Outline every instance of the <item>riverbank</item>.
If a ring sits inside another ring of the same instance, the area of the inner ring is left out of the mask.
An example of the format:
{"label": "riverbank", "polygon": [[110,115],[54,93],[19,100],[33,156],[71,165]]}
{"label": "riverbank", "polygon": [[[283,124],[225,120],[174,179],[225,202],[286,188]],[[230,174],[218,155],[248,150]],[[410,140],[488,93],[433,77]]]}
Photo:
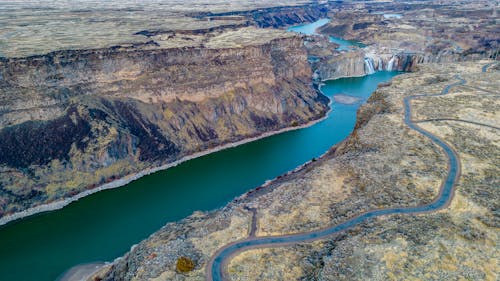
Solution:
{"label": "riverbank", "polygon": [[[167,225],[132,249],[130,253],[123,259],[116,262],[113,266],[118,266],[113,270],[117,275],[108,280],[123,278],[120,264],[128,263],[131,269],[126,271],[135,272],[135,265],[139,264],[136,259],[138,254],[140,260],[151,255],[156,256],[155,261],[162,265],[161,268],[147,268],[145,274],[152,277],[156,276],[159,271],[167,270],[168,275],[162,276],[167,280],[175,278],[171,268],[177,255],[185,255],[196,261],[208,260],[220,245],[226,244],[228,240],[233,241],[239,237],[243,238],[251,232],[252,223],[251,219],[254,215],[247,210],[255,207],[259,210],[257,216],[260,222],[262,205],[256,202],[276,197],[275,192],[283,193],[282,185],[299,175],[307,174],[309,169],[316,166],[311,164],[324,162],[325,151],[334,153],[330,148],[338,142],[343,140],[352,130],[355,125],[357,106],[336,104],[332,108],[336,119],[331,118],[317,128],[322,132],[335,131],[343,137],[339,139],[326,135],[321,136],[333,142],[319,153],[303,161],[289,172],[285,172],[264,184],[234,199],[228,204],[218,210],[207,212],[196,212],[185,219]],[[321,87],[322,91],[326,91],[329,96],[339,91],[362,97],[364,101],[376,89],[376,85],[393,77],[397,73],[378,73],[367,77],[332,81]],[[188,235],[170,246],[170,242],[151,242],[161,238],[163,233],[170,233],[169,237]],[[190,275],[191,279],[195,276],[204,276],[203,265],[198,264],[195,275]],[[335,127],[328,127],[334,123],[342,123],[346,120],[349,125],[344,124],[346,130],[339,130]],[[288,195],[295,198],[297,192],[307,192],[307,189],[299,189],[291,188]],[[261,236],[262,227],[270,224],[266,223],[257,224],[256,236]],[[182,226],[191,222],[194,224],[189,226],[194,232],[184,233]],[[152,249],[148,247],[151,243],[165,249]],[[198,237],[198,231],[208,232]],[[315,144],[310,140],[305,146]],[[221,237],[215,234],[220,231]],[[289,205],[285,201],[284,208]],[[301,205],[297,201],[294,205]],[[341,90],[346,86],[346,91]],[[226,221],[233,215],[230,221]]]}
{"label": "riverbank", "polygon": [[[396,274],[405,272],[404,276],[425,279],[431,276],[476,276],[475,279],[497,280],[498,265],[494,265],[495,251],[487,245],[498,241],[492,221],[497,200],[490,198],[495,185],[486,175],[491,175],[492,171],[482,174],[481,170],[498,169],[494,167],[498,151],[485,158],[484,153],[495,149],[495,144],[490,142],[498,138],[496,128],[482,128],[478,131],[474,124],[446,123],[415,123],[428,114],[451,115],[456,114],[469,115],[473,112],[485,118],[480,112],[484,109],[479,101],[490,101],[495,97],[482,96],[458,86],[464,83],[486,85],[490,88],[498,84],[495,74],[484,75],[476,73],[480,68],[469,64],[465,66],[447,66],[445,70],[426,66],[422,77],[408,76],[408,83],[422,83],[418,92],[406,91],[404,95],[405,112],[400,114],[411,129],[415,129],[439,146],[439,153],[448,155],[449,168],[439,183],[439,190],[432,201],[422,200],[423,204],[410,204],[405,207],[401,195],[393,204],[393,209],[380,209],[380,203],[373,204],[379,209],[356,214],[358,210],[370,210],[362,206],[365,200],[369,202],[380,200],[380,195],[375,191],[381,187],[385,188],[381,193],[400,191],[405,186],[397,187],[398,183],[412,183],[410,191],[414,194],[428,177],[414,177],[410,174],[397,176],[406,180],[402,182],[394,176],[392,185],[386,185],[374,180],[381,177],[375,173],[365,173],[366,169],[359,166],[350,172],[363,175],[371,186],[360,187],[347,199],[359,207],[344,214],[339,213],[338,207],[333,207],[335,226],[328,229],[321,228],[303,235],[298,232],[265,233],[260,237],[241,240],[222,248],[211,260],[214,264],[207,267],[207,280],[212,280],[210,271],[214,269],[214,280],[221,280],[223,271],[227,272],[233,280],[274,280],[277,276],[289,280],[297,280],[306,277],[315,279],[319,276],[326,276],[340,280],[353,280],[390,279]],[[374,153],[387,156],[380,159],[382,166],[392,162],[390,154],[379,150],[378,141],[370,142],[362,135],[383,140],[382,144],[392,146],[394,139],[385,128],[379,128],[378,135],[362,133],[364,128],[351,137],[349,150],[362,158]],[[431,155],[420,148],[408,150],[413,163],[413,169],[422,169],[420,162]],[[373,152],[362,152],[354,146],[367,142]],[[426,161],[431,169],[441,169],[440,161]],[[303,176],[301,184],[320,179],[321,174],[316,177]],[[391,97],[391,110],[383,115],[394,115],[396,100]],[[405,163],[405,149],[399,148],[399,162]],[[446,69],[453,69],[465,78],[453,77]],[[443,251],[457,258],[451,260],[442,260]],[[373,119],[395,120],[379,115],[368,122],[382,124]],[[406,137],[401,140],[406,145],[419,135]],[[392,211],[406,215],[394,215],[374,220],[376,216],[389,215]],[[265,225],[271,220],[261,218],[258,225]],[[398,80],[392,93],[396,94],[401,85]],[[474,223],[476,219],[491,222],[479,225]],[[364,163],[376,171],[377,163]],[[479,102],[471,107],[469,99],[463,97],[471,98]],[[480,182],[483,190],[479,193],[475,190]],[[481,142],[481,149],[474,151],[473,147]],[[415,93],[439,93],[421,96]],[[494,115],[489,115],[488,121],[496,120]],[[321,169],[322,162],[310,174]],[[277,222],[284,224],[283,219],[273,218]],[[364,266],[366,270],[359,272],[354,271]],[[287,264],[286,270],[279,267],[283,263]],[[343,157],[345,152],[339,152],[337,157]],[[465,105],[470,111],[461,111]],[[291,179],[298,184],[300,179]],[[498,106],[490,105],[490,110]],[[270,215],[266,210],[260,212]],[[340,199],[337,205],[343,205]],[[355,143],[352,138],[359,138]],[[418,193],[412,196],[420,197]]]}
{"label": "riverbank", "polygon": [[[420,93],[449,93],[444,96],[419,98],[411,103],[411,122],[436,118],[436,114],[447,116],[457,114],[468,116],[471,112],[459,108],[472,108],[468,99],[492,101],[491,95],[478,95],[466,87],[446,87],[462,83],[452,74],[457,73],[471,86],[475,83],[489,89],[496,79],[494,73],[478,74],[480,66],[467,63],[422,66],[421,72],[404,74],[381,86],[358,112],[356,129],[349,137],[328,154],[270,182],[234,200],[223,208],[207,213],[197,212],[183,220],[168,224],[132,249],[123,259],[116,261],[107,274],[103,275],[105,281],[130,278],[145,279],[156,278],[169,280],[176,278],[175,261],[178,256],[189,256],[197,267],[183,278],[198,279],[207,278],[206,264],[223,245],[236,241],[243,241],[254,233],[256,237],[291,237],[298,233],[324,229],[325,225],[352,224],[371,216],[370,210],[390,208],[398,209],[410,206],[448,206],[449,200],[434,201],[440,194],[440,186],[445,183],[447,195],[452,195],[449,184],[455,182],[461,169],[448,169],[446,154],[426,136],[416,133],[405,124],[405,106],[402,100]],[[385,279],[402,268],[393,264],[385,265],[384,260],[394,255],[404,260],[415,255],[436,263],[436,268],[446,274],[455,274],[435,261],[437,245],[444,245],[448,251],[454,251],[453,246],[455,242],[474,254],[472,259],[480,261],[477,267],[466,269],[489,274],[483,266],[492,255],[491,250],[483,249],[482,243],[473,237],[484,231],[484,240],[494,241],[491,227],[476,228],[476,224],[468,221],[470,212],[491,224],[491,217],[485,209],[492,201],[479,201],[482,195],[467,190],[480,184],[491,195],[491,172],[477,173],[481,162],[470,158],[476,144],[483,143],[477,155],[484,157],[483,151],[487,151],[493,160],[496,154],[491,146],[481,141],[485,136],[489,141],[496,137],[494,129],[485,127],[480,132],[480,136],[468,136],[475,124],[452,123],[453,131],[445,129],[451,124],[426,122],[417,125],[446,141],[464,164],[455,196],[449,207],[439,212],[423,213],[417,208],[406,210],[420,212],[414,216],[396,215],[366,221],[342,233],[332,235],[317,241],[288,246],[248,250],[234,257],[228,265],[228,270],[233,280],[296,280],[302,278],[317,278],[318,270],[327,276],[338,277],[346,269],[362,268],[361,263],[371,267],[370,271],[363,272],[362,279],[352,275],[339,280],[360,280],[373,279],[372,270]],[[351,267],[351,248],[362,253],[361,260]],[[483,118],[480,101],[473,106]],[[429,269],[427,261],[414,267]],[[472,238],[456,240],[455,233]],[[460,264],[465,266],[470,259],[459,259]],[[332,263],[328,258],[331,252],[334,257]],[[409,276],[422,276],[413,271]],[[468,182],[476,176],[479,181]],[[367,214],[348,221],[362,213]],[[488,102],[490,110],[494,103]],[[446,218],[451,214],[453,219]]]}
{"label": "riverbank", "polygon": [[93,263],[78,265],[70,269],[66,272],[62,274],[63,275],[56,280],[57,281],[81,281],[89,279],[93,275],[104,268],[108,263],[101,263],[95,262],[97,263]]}
{"label": "riverbank", "polygon": [[432,140],[434,144],[439,146],[446,154],[448,158],[448,173],[445,179],[439,188],[438,194],[432,202],[427,204],[415,206],[402,207],[390,209],[378,209],[364,212],[353,217],[342,223],[325,228],[309,232],[301,232],[290,235],[276,235],[265,237],[250,237],[244,240],[231,243],[218,250],[207,265],[207,281],[221,281],[230,279],[225,277],[227,270],[227,266],[233,257],[245,251],[253,249],[276,247],[281,247],[306,242],[311,242],[322,239],[335,234],[343,232],[372,218],[397,214],[420,214],[440,210],[449,206],[454,194],[455,186],[460,176],[460,159],[454,149],[447,144],[444,140],[421,128],[415,124],[412,118],[410,103],[412,99],[428,97],[433,97],[447,95],[452,88],[467,83],[462,78],[456,77],[461,81],[448,84],[439,94],[434,94],[409,96],[404,99],[405,111],[404,109],[405,123],[407,126]]}
{"label": "riverbank", "polygon": [[329,102],[329,109],[323,117],[298,126],[288,127],[282,129],[261,134],[261,135],[222,145],[207,150],[183,157],[179,160],[157,167],[144,170],[140,172],[129,175],[97,187],[93,189],[84,191],[74,196],[62,200],[41,205],[16,213],[4,216],[5,217],[0,218],[0,227],[12,222],[44,212],[57,210],[63,208],[69,204],[85,197],[101,191],[121,187],[145,176],[177,166],[187,161],[207,155],[216,152],[236,147],[240,145],[252,142],[275,135],[287,132],[306,128],[311,126],[326,119],[331,111],[331,99]]}

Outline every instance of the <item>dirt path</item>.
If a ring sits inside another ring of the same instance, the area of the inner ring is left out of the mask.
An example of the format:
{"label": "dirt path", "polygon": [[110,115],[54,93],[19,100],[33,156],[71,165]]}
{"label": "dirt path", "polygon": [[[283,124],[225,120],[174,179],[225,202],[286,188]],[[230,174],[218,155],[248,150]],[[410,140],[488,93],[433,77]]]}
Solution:
{"label": "dirt path", "polygon": [[429,119],[414,121],[416,123],[434,122],[445,121],[451,121],[458,122],[467,123],[480,126],[488,127],[493,129],[500,130],[500,127],[498,127],[491,125],[473,121],[459,119],[449,118],[435,118],[433,119]]}
{"label": "dirt path", "polygon": [[[304,242],[309,242],[324,238],[331,235],[339,233],[367,220],[372,218],[396,214],[415,214],[433,212],[447,207],[450,203],[453,197],[455,185],[460,175],[460,170],[461,166],[459,157],[455,150],[439,137],[425,130],[417,125],[418,121],[412,120],[411,107],[411,101],[415,99],[430,97],[441,96],[448,94],[453,87],[463,85],[467,82],[458,75],[454,77],[460,81],[449,84],[438,94],[425,94],[409,96],[404,99],[405,114],[404,119],[405,124],[410,128],[429,138],[433,143],[441,148],[447,156],[448,160],[448,171],[445,179],[439,190],[439,193],[433,202],[422,206],[382,209],[374,210],[362,213],[340,224],[334,225],[327,228],[314,231],[287,235],[260,237],[253,237],[255,220],[253,218],[252,227],[249,237],[243,240],[237,241],[226,245],[217,251],[207,265],[206,270],[206,279],[210,281],[220,281],[228,279],[224,277],[227,266],[232,257],[246,250],[258,248],[279,247]],[[481,69],[484,73],[491,64],[487,64]]]}

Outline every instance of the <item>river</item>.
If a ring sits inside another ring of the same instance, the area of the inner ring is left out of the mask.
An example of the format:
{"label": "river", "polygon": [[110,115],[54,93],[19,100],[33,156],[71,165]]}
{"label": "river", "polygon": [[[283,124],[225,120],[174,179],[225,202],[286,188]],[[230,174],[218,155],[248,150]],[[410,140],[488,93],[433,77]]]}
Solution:
{"label": "river", "polygon": [[[312,23],[308,24],[293,26],[286,30],[305,34],[316,34],[316,29],[328,23],[331,19],[324,18],[316,21]],[[366,46],[363,43],[352,40],[346,40],[339,37],[329,36],[329,41],[334,43],[338,45],[337,50],[342,51],[348,51],[355,47],[363,48]]]}
{"label": "river", "polygon": [[437,196],[431,203],[417,206],[380,209],[365,212],[353,217],[339,224],[330,226],[326,228],[309,232],[298,233],[294,234],[262,237],[250,237],[246,239],[234,242],[226,245],[213,257],[208,266],[210,272],[208,280],[221,281],[225,280],[223,270],[227,261],[234,255],[242,251],[263,247],[284,246],[304,242],[311,242],[341,232],[374,218],[394,214],[415,214],[436,211],[446,207],[451,201],[453,197],[454,189],[460,174],[460,166],[458,156],[453,148],[437,136],[421,128],[412,121],[411,108],[410,104],[412,99],[423,97],[436,96],[442,96],[448,94],[451,88],[457,86],[465,84],[467,82],[459,76],[455,76],[458,81],[447,85],[440,93],[434,94],[420,94],[412,96],[408,96],[404,98],[404,105],[405,109],[404,120],[405,124],[411,129],[416,131],[427,137],[435,144],[442,148],[448,158],[448,171]]}
{"label": "river", "polygon": [[340,94],[359,98],[359,102],[348,104],[332,103],[332,111],[326,119],[308,128],[284,133],[218,152],[186,162],[176,167],[144,177],[118,189],[108,190],[91,195],[71,204],[60,210],[44,213],[10,223],[0,228],[0,279],[4,281],[19,281],[28,280],[47,281],[56,279],[62,272],[77,264],[99,261],[111,261],[127,252],[132,245],[139,242],[168,222],[179,220],[198,210],[206,211],[221,207],[235,197],[322,154],[332,146],[345,138],[353,129],[359,105],[367,99],[379,83],[390,80],[398,72],[378,72],[369,76],[354,78],[345,78],[326,82],[321,91],[329,97]]}

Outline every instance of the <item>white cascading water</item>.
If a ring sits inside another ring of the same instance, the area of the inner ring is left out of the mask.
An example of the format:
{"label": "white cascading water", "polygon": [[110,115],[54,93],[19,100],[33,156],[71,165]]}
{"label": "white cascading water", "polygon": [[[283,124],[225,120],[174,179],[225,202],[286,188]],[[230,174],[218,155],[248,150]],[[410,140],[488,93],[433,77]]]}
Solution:
{"label": "white cascading water", "polygon": [[368,58],[368,57],[364,59],[365,65],[365,70],[367,74],[371,74],[375,73],[374,62],[372,58]]}
{"label": "white cascading water", "polygon": [[393,56],[389,61],[387,65],[387,71],[392,71],[394,70],[394,66],[396,59],[397,58]]}
{"label": "white cascading water", "polygon": [[378,71],[383,71],[384,69],[383,65],[383,61],[381,57],[379,57],[378,60]]}

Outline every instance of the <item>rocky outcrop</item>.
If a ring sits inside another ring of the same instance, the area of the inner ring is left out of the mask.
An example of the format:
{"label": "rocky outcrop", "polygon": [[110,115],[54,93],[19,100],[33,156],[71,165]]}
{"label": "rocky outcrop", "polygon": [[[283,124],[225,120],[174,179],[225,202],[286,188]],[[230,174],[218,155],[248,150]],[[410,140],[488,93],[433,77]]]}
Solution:
{"label": "rocky outcrop", "polygon": [[[321,158],[264,186],[234,200],[222,209],[206,213],[197,212],[182,221],[170,223],[134,247],[124,257],[117,260],[95,276],[101,280],[204,280],[208,261],[224,245],[248,237],[254,224],[256,236],[274,236],[306,232],[338,224],[368,210],[396,207],[416,206],[432,202],[447,172],[447,158],[429,139],[412,131],[404,123],[405,110],[401,101],[406,97],[419,93],[438,93],[454,81],[456,72],[467,79],[467,87],[456,87],[445,97],[429,97],[414,104],[412,110],[415,121],[444,116],[481,120],[481,126],[457,122],[422,121],[419,125],[444,139],[455,147],[462,163],[462,173],[451,206],[438,212],[413,215],[392,215],[366,221],[342,233],[313,242],[244,251],[231,258],[227,268],[229,280],[377,280],[421,279],[469,276],[474,279],[495,280],[497,269],[495,244],[498,239],[497,198],[495,176],[498,172],[497,130],[483,125],[493,124],[497,117],[498,106],[493,95],[477,95],[478,87],[484,91],[492,91],[498,87],[498,73],[492,65],[489,73],[481,73],[481,65],[470,63],[455,64],[431,64],[421,67],[419,72],[403,75],[380,87],[359,110],[355,129],[347,139]],[[176,272],[175,266],[177,259],[183,256],[191,258],[196,265],[193,271],[186,274]]]}
{"label": "rocky outcrop", "polygon": [[370,27],[377,25],[384,25],[384,20],[382,15],[378,15],[367,13],[362,10],[352,9],[354,10],[340,11],[329,14],[331,21],[327,24],[318,28],[318,32],[322,34],[327,34],[349,40],[359,40],[360,32],[366,32],[371,29]]}
{"label": "rocky outcrop", "polygon": [[[430,3],[423,10],[421,4],[414,5],[395,3],[382,5],[375,3],[368,3],[361,5],[346,6],[346,9],[329,13],[331,21],[318,29],[319,33],[326,36],[341,37],[348,40],[355,40],[369,46],[353,53],[337,52],[333,51],[323,56],[313,67],[321,79],[329,79],[349,75],[359,75],[370,74],[377,70],[415,71],[417,64],[457,62],[485,59],[497,59],[500,48],[498,38],[493,37],[496,31],[491,23],[494,19],[493,12],[487,9],[459,11],[451,4],[437,5]],[[455,25],[456,20],[467,21],[468,27]]]}
{"label": "rocky outcrop", "polygon": [[329,41],[326,36],[313,36],[304,36],[304,43],[309,57],[308,60],[314,72],[313,80],[318,81],[332,79],[336,79],[342,77],[349,77],[362,76],[366,75],[364,58],[365,60],[365,54],[363,50],[359,49],[352,50],[348,52],[340,52],[336,50],[338,45]]}
{"label": "rocky outcrop", "polygon": [[343,77],[350,77],[363,76],[369,73],[368,72],[365,66],[365,53],[361,50],[357,50],[344,53],[336,54],[332,56],[328,57],[324,60],[317,63],[317,67],[314,68],[316,73],[322,80],[335,79]]}
{"label": "rocky outcrop", "polygon": [[21,58],[1,59],[0,64],[0,98],[1,102],[0,129],[0,214],[4,215],[75,194],[147,168],[163,165],[199,151],[280,129],[305,123],[323,116],[327,109],[327,100],[311,87],[311,72],[301,38],[278,35],[273,39],[252,45],[230,48],[212,48],[194,47],[163,49],[156,46],[142,45],[86,50],[58,51],[44,55]]}
{"label": "rocky outcrop", "polygon": [[200,12],[188,14],[189,15],[198,18],[205,18],[212,19],[221,17],[236,16],[243,16],[259,27],[272,27],[276,28],[306,22],[312,22],[322,18],[326,17],[328,12],[337,3],[328,3],[320,4],[315,3],[309,4],[292,6],[272,7],[246,11],[235,11],[219,13],[205,12]]}
{"label": "rocky outcrop", "polygon": [[459,62],[480,60],[486,58],[493,58],[494,52],[486,53],[476,52],[465,54],[447,50],[443,50],[436,54],[422,52],[420,53],[403,52],[397,53],[385,53],[382,51],[377,50],[373,51],[373,48],[369,47],[365,49],[365,72],[370,74],[370,70],[405,71],[415,71],[418,64],[439,63],[444,63]]}

